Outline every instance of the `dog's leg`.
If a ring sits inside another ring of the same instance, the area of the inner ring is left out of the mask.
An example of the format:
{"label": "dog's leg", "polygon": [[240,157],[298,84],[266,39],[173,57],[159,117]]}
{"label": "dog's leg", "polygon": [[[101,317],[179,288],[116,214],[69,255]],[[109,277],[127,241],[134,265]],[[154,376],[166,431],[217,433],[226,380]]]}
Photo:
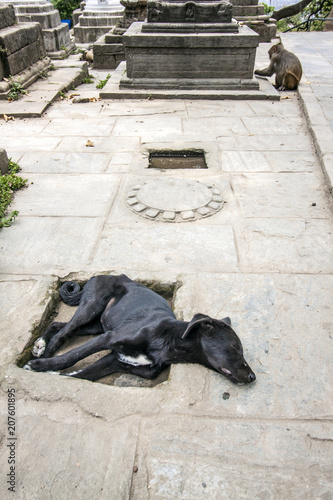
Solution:
{"label": "dog's leg", "polygon": [[161,368],[156,366],[133,366],[122,362],[117,359],[117,353],[112,352],[90,365],[76,372],[69,374],[72,377],[94,381],[113,373],[129,373],[140,376],[146,379],[153,379],[157,377],[161,371]]}
{"label": "dog's leg", "polygon": [[50,358],[41,358],[29,361],[24,368],[36,371],[55,371],[70,367],[80,360],[94,353],[101,351],[110,349],[110,336],[113,332],[106,332],[96,338],[92,339],[84,344],[73,349],[61,355]]}
{"label": "dog's leg", "polygon": [[75,335],[78,330],[86,325],[92,323],[95,319],[100,317],[114,293],[117,286],[116,277],[108,276],[100,276],[93,278],[85,285],[80,303],[72,319],[55,335],[51,338],[45,350],[44,357],[51,357],[67,337]]}
{"label": "dog's leg", "polygon": [[[50,339],[54,336],[68,324],[66,323],[54,322],[46,329],[42,336],[35,341],[34,346],[32,351],[32,355],[37,358],[41,357],[44,353],[46,347],[50,341]],[[103,333],[103,328],[98,317],[95,320],[81,328],[77,328],[74,333],[74,334],[78,336],[89,335],[95,335]]]}
{"label": "dog's leg", "polygon": [[32,355],[37,358],[41,357],[44,353],[46,346],[51,338],[61,330],[66,324],[67,323],[57,322],[53,322],[44,332],[42,336],[37,339],[34,343],[34,345],[32,351]]}

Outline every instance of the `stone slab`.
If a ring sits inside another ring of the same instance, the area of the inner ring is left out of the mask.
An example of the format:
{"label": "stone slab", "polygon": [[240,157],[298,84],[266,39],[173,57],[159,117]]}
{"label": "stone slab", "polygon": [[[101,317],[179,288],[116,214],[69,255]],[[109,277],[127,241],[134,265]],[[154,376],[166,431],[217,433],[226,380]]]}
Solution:
{"label": "stone slab", "polygon": [[[246,358],[257,376],[256,386],[250,386],[244,392],[226,381],[226,386],[216,374],[211,374],[208,400],[204,397],[193,405],[190,411],[194,416],[204,411],[217,417],[237,415],[247,418],[263,415],[268,419],[290,418],[301,419],[323,418],[329,420],[332,412],[327,400],[331,398],[330,377],[326,369],[315,378],[311,376],[317,367],[316,350],[323,350],[325,360],[329,360],[332,355],[331,308],[328,298],[332,290],[332,276],[325,274],[319,276],[303,274],[244,274],[208,274],[203,282],[195,276],[185,282],[177,294],[176,305],[176,313],[187,319],[193,310],[204,310],[214,317],[230,317],[234,328],[242,340]],[[185,375],[184,367],[178,365],[172,374],[171,383],[180,384],[182,377],[186,376],[186,384],[194,374]],[[314,330],[323,332],[315,346],[311,339]],[[306,381],[308,396],[306,400],[298,389]],[[225,391],[231,394],[225,407],[222,396]],[[174,405],[171,411],[177,411],[182,404],[181,397]],[[188,393],[186,403],[190,405],[191,397]],[[193,385],[198,384],[198,380],[194,380]]]}
{"label": "stone slab", "polygon": [[26,172],[41,173],[61,173],[65,174],[70,173],[104,173],[110,161],[110,155],[103,153],[94,153],[93,151],[89,154],[85,152],[80,153],[70,152],[53,152],[45,152],[42,157],[36,158],[36,154],[33,152],[25,152],[20,161],[20,162]]}
{"label": "stone slab", "polygon": [[[69,217],[25,217],[21,216],[16,221],[15,227],[11,226],[2,236],[2,272],[7,273],[15,262],[17,272],[24,274],[28,268],[31,274],[49,273],[59,275],[65,275],[74,270],[79,271],[77,253],[71,251],[76,245],[80,245],[80,260],[84,262],[84,267],[88,266],[90,254],[98,240],[103,224],[101,219],[87,216],[70,218],[70,229],[68,225]],[[25,241],[24,251],[12,252],[13,244],[18,245],[19,241]],[[58,248],[57,258],[52,258],[52,270],[50,270],[50,259],[54,247]],[[32,232],[35,236],[34,240],[30,239]],[[19,227],[20,233],[14,230]]]}
{"label": "stone slab", "polygon": [[[29,173],[29,180],[30,184],[29,189],[21,191],[19,207],[21,215],[53,217],[64,217],[69,216],[75,211],[78,217],[100,217],[107,211],[109,206],[116,194],[117,188],[117,184],[116,179],[100,174],[87,176],[73,175],[69,178],[60,174],[46,179],[44,175]],[[44,195],[34,197],[34,201],[31,203],[31,195],[41,189]],[[15,199],[11,206],[16,209]]]}
{"label": "stone slab", "polygon": [[[312,426],[306,423],[291,424],[287,422],[266,423],[261,426],[249,422],[246,426],[236,421],[224,422],[217,420],[203,419],[199,421],[189,418],[176,417],[169,419],[145,419],[143,425],[143,439],[138,448],[138,473],[134,478],[134,500],[153,498],[157,500],[177,498],[180,494],[184,499],[223,498],[280,498],[286,496],[292,499],[297,499],[300,490],[306,489],[307,493],[304,497],[309,499],[319,495],[330,497],[332,493],[332,486],[327,473],[330,468],[330,462],[321,454],[322,446],[328,451],[332,449],[330,426],[323,424]],[[296,462],[297,451],[302,455],[302,460]],[[304,478],[304,470],[309,471]],[[312,449],[309,455],[309,445]]]}
{"label": "stone slab", "polygon": [[[21,417],[20,421],[27,440],[36,441],[34,465],[31,464],[31,453],[25,446],[21,451],[17,463],[17,469],[21,470],[19,492],[14,495],[19,500],[23,500],[31,496],[37,499],[50,500],[55,497],[70,494],[73,500],[78,500],[88,496],[92,499],[129,498],[131,478],[133,471],[138,428],[139,428],[139,417],[133,417],[113,425],[111,429],[108,422],[95,421],[94,415],[82,414],[75,420],[70,417],[61,424],[50,419],[45,414],[45,410],[40,407],[41,415],[27,414]],[[67,445],[54,448],[52,455],[53,461],[46,459],[48,453],[45,447],[46,443],[54,440]],[[92,455],[98,462],[98,470],[91,468],[91,459]],[[72,494],[65,486],[69,481],[72,485]],[[42,495],[39,480],[42,474],[43,480]],[[110,462],[103,460],[108,455],[113,467],[110,467]],[[6,494],[5,488],[1,487],[3,498]],[[40,431],[43,427],[43,439],[40,439]],[[123,441],[123,446],[117,445],[119,439]],[[91,484],[94,484],[94,492],[92,495]],[[120,479],[115,481],[115,475]]]}
{"label": "stone slab", "polygon": [[[139,237],[138,233],[134,233],[130,226],[122,227],[115,227],[111,224],[105,232],[92,263],[94,267],[100,270],[104,267],[113,268],[117,266],[125,268],[129,270],[148,266],[153,273],[165,267],[171,270],[180,269],[184,272],[190,272],[195,262],[204,273],[211,271],[218,266],[221,271],[227,268],[231,271],[237,271],[238,267],[237,256],[232,227],[226,226],[217,228],[213,226],[207,227],[198,226],[194,229],[187,224],[166,224],[162,222],[151,221],[149,234],[143,234]],[[147,250],[154,248],[154,241],[163,241],[163,245],[158,252]],[[125,255],[115,242],[122,241],[127,250]],[[132,218],[138,228],[139,217],[133,214]]]}
{"label": "stone slab", "polygon": [[[39,69],[35,74],[33,81],[36,81],[29,88],[29,92],[18,100],[10,102],[0,99],[0,115],[4,114],[15,117],[37,117],[42,115],[51,104],[60,94],[60,92],[65,92],[74,86],[79,84],[88,73],[88,65],[84,62],[75,62],[72,67],[59,67],[48,76],[48,78],[42,80],[43,84],[39,85],[38,77],[38,73],[42,68]],[[51,65],[48,58],[47,66]]]}

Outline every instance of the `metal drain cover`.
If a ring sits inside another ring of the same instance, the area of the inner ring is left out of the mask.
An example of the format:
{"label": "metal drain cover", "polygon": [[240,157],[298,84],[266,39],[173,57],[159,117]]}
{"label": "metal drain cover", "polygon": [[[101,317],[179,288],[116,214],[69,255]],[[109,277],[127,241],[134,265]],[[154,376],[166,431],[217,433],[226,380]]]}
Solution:
{"label": "metal drain cover", "polygon": [[168,222],[183,222],[190,221],[210,216],[214,214],[221,209],[224,203],[220,192],[213,184],[207,183],[202,183],[198,181],[173,178],[155,179],[147,181],[146,183],[134,186],[127,196],[127,206],[134,212],[149,219],[153,219]]}

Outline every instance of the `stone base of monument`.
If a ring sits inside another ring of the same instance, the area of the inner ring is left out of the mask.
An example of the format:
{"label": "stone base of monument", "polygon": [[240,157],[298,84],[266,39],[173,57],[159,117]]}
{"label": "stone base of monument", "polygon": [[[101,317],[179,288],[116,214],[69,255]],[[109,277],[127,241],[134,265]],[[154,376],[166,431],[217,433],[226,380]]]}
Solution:
{"label": "stone base of monument", "polygon": [[73,51],[75,47],[74,42],[70,39],[69,28],[67,24],[61,23],[59,11],[55,9],[52,3],[47,2],[44,0],[38,0],[27,2],[23,0],[13,0],[9,3],[13,3],[15,10],[17,20],[21,23],[25,23],[38,22],[42,29],[45,48],[48,56],[55,59],[63,56]]}
{"label": "stone base of monument", "polygon": [[113,11],[103,11],[99,12],[84,10],[80,16],[78,24],[74,26],[74,35],[76,43],[92,43],[94,42],[103,35],[107,33],[122,19],[123,10],[120,6],[119,10]]}
{"label": "stone base of monument", "polygon": [[[149,25],[142,23],[133,23],[123,36],[122,40],[125,50],[127,67],[126,72],[120,80],[120,88],[171,89],[194,89],[251,90],[259,90],[258,80],[253,77],[256,50],[259,36],[246,26],[239,26],[235,22],[217,26],[203,24],[198,27],[190,24],[185,25],[186,33],[183,32],[183,28],[175,23],[171,26],[175,32],[170,32],[170,24],[168,28],[168,32],[162,31],[163,24],[154,25],[154,32],[149,32]],[[217,32],[217,28],[223,29],[227,32]],[[207,32],[207,27],[213,30]]]}
{"label": "stone base of monument", "polygon": [[263,78],[258,79],[259,89],[243,88],[224,89],[222,88],[196,88],[195,81],[192,81],[193,86],[186,89],[180,88],[175,85],[171,88],[162,87],[158,88],[146,88],[126,86],[120,86],[120,82],[126,80],[126,62],[122,61],[118,66],[113,73],[112,76],[98,95],[103,99],[189,99],[193,100],[197,99],[206,100],[280,100],[280,96],[278,92],[267,79]]}
{"label": "stone base of monument", "polygon": [[39,74],[50,66],[51,60],[46,56],[41,27],[39,23],[17,23],[13,5],[0,5],[0,99],[6,99],[12,86],[12,81],[19,82],[25,89],[37,79]]}

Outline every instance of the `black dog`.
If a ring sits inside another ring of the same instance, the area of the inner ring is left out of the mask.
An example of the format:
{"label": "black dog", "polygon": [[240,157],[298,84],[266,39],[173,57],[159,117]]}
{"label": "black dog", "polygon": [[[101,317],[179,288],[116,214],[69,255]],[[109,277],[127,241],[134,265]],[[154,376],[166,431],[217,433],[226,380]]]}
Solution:
{"label": "black dog", "polygon": [[[173,363],[198,363],[219,372],[235,383],[242,384],[253,382],[256,376],[244,359],[242,345],[238,337],[231,327],[229,318],[218,320],[202,314],[196,314],[190,322],[180,321],[176,319],[166,300],[148,288],[124,276],[101,276],[92,277],[81,291],[76,282],[66,282],[60,289],[60,296],[67,305],[79,305],[72,319],[67,323],[53,323],[34,344],[33,355],[41,359],[29,361],[25,368],[37,371],[60,370],[72,366],[78,361],[94,353],[105,350],[113,350],[91,365],[69,375],[78,378],[87,379],[92,381],[116,372],[127,372],[152,380],[165,368]],[[51,357],[67,337],[100,334],[95,338],[59,356]]]}

